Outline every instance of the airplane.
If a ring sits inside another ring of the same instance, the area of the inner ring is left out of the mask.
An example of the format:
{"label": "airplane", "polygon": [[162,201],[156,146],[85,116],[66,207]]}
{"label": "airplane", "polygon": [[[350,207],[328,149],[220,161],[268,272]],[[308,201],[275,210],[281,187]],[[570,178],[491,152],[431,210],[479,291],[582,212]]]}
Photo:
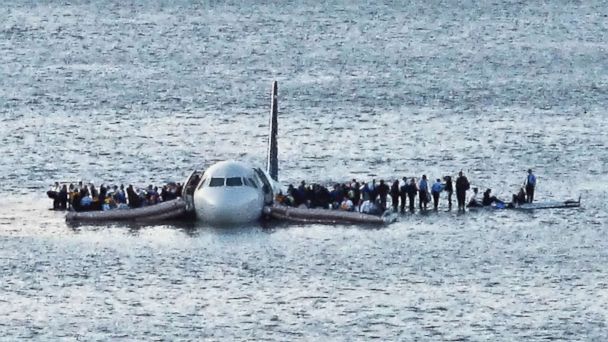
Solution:
{"label": "airplane", "polygon": [[265,170],[242,162],[231,160],[218,162],[203,170],[194,170],[185,181],[181,198],[155,205],[127,210],[87,211],[69,211],[65,219],[69,222],[101,222],[121,220],[152,221],[186,217],[193,218],[212,226],[231,226],[253,223],[259,220],[263,215],[281,220],[314,223],[362,223],[381,224],[393,221],[386,218],[355,212],[286,207],[272,203],[281,190],[281,186],[278,181],[278,145],[277,141],[278,127],[278,85],[274,80],[271,92],[271,104],[267,161]]}
{"label": "airplane", "polygon": [[[281,190],[281,186],[278,181],[278,86],[275,80],[272,85],[271,98],[270,125],[266,170],[233,160],[217,162],[205,170],[194,170],[184,183],[181,199],[164,202],[156,205],[128,210],[90,211],[81,212],[71,211],[65,216],[68,222],[80,221],[101,222],[119,220],[135,220],[154,221],[177,218],[187,216],[214,226],[247,224],[258,221],[263,215],[282,220],[313,223],[342,223],[387,224],[395,221],[396,217],[389,210],[379,216],[356,212],[319,209],[295,208],[273,205],[274,199]],[[522,209],[567,208],[580,206],[580,200],[551,203],[535,204]]]}
{"label": "airplane", "polygon": [[272,204],[274,198],[281,190],[281,186],[278,181],[278,145],[277,141],[278,127],[278,89],[277,80],[272,83],[271,98],[270,125],[266,170],[245,163],[232,160],[222,161],[214,164],[204,171],[194,170],[185,182],[186,200],[194,211],[198,220],[213,225],[228,225],[249,223],[259,220],[263,213],[264,206]]}

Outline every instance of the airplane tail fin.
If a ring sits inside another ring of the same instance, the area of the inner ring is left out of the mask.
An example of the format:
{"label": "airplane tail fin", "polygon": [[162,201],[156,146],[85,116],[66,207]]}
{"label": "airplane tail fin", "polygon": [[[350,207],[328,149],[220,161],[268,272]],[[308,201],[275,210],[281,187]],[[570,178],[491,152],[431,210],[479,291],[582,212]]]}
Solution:
{"label": "airplane tail fin", "polygon": [[271,105],[270,128],[270,132],[268,150],[267,167],[267,171],[271,178],[278,182],[278,145],[277,141],[278,127],[278,89],[277,81],[274,81],[272,85],[271,96]]}

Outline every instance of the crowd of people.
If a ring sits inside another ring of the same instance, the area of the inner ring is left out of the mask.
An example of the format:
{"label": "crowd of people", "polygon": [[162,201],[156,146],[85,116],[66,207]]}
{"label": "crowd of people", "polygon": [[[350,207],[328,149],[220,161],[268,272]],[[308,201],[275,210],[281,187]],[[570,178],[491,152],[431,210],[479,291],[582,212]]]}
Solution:
{"label": "crowd of people", "polygon": [[277,195],[277,202],[284,205],[296,207],[334,209],[348,211],[356,211],[369,214],[380,214],[391,207],[394,212],[400,211],[405,212],[406,208],[414,212],[417,200],[419,210],[427,210],[431,202],[434,210],[438,210],[441,193],[446,193],[447,208],[452,210],[452,199],[455,192],[458,210],[464,211],[465,207],[498,206],[516,206],[533,201],[536,178],[530,169],[525,184],[525,189],[521,187],[518,193],[513,195],[511,202],[507,204],[492,195],[491,189],[485,189],[482,199],[478,199],[478,188],[472,188],[473,193],[467,202],[467,193],[472,187],[462,170],[454,182],[451,176],[438,177],[432,184],[425,174],[420,179],[404,177],[400,180],[393,180],[390,185],[381,179],[378,183],[374,178],[371,182],[360,182],[355,179],[345,183],[336,183],[332,186],[328,187],[318,184],[307,184],[303,180],[297,188],[290,184],[286,193]]}
{"label": "crowd of people", "polygon": [[[473,193],[467,202],[467,192],[472,186],[462,170],[454,182],[451,176],[438,177],[432,184],[425,174],[420,179],[404,177],[400,180],[396,179],[390,185],[383,180],[367,182],[360,182],[354,179],[350,182],[334,184],[331,188],[318,184],[307,185],[303,180],[297,188],[290,184],[285,194],[279,193],[276,197],[277,202],[286,206],[354,211],[369,214],[381,214],[391,207],[394,212],[408,210],[414,212],[417,199],[419,210],[426,210],[432,201],[433,210],[438,210],[441,193],[446,193],[447,208],[452,210],[452,199],[455,191],[458,210],[464,211],[466,207],[499,206],[516,206],[533,201],[536,179],[530,168],[524,187],[520,188],[518,193],[512,195],[512,200],[508,204],[492,195],[491,189],[485,189],[482,199],[478,199],[478,188],[473,188]],[[124,185],[100,186],[98,190],[93,183],[86,184],[82,182],[67,184],[60,184],[56,182],[54,187],[46,193],[53,201],[53,209],[72,209],[78,211],[104,210],[137,208],[175,199],[181,196],[183,186],[179,183],[167,183],[160,188],[150,185],[146,188],[138,188],[130,185],[125,189]],[[194,189],[187,189],[187,193],[192,194]]]}
{"label": "crowd of people", "polygon": [[85,184],[82,182],[66,184],[61,184],[56,181],[54,185],[47,193],[48,197],[53,199],[53,208],[59,210],[72,209],[76,211],[87,211],[104,210],[137,208],[175,199],[181,196],[182,190],[182,184],[173,182],[163,185],[159,190],[159,187],[151,185],[145,188],[139,188],[129,184],[125,190],[124,184],[107,186],[103,183],[97,188],[93,183]]}

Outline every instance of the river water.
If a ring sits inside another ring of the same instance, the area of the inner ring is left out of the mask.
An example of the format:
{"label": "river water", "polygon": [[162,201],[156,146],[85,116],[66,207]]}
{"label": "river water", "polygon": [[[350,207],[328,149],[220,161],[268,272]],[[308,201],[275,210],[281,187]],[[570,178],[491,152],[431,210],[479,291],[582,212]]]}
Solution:
{"label": "river water", "polygon": [[[13,1],[0,7],[0,205],[0,339],[167,340],[607,340],[608,301],[608,184],[607,116],[608,94],[608,10],[604,1],[571,1],[498,3],[409,1],[380,4],[365,1],[287,2],[106,1]],[[538,174],[537,200],[583,197],[582,209],[531,212],[448,212],[443,202],[440,211],[401,216],[398,222],[383,228],[280,224],[223,229],[194,225],[121,226],[67,226],[63,214],[51,211],[44,192],[53,181],[122,182],[143,185],[183,179],[193,167],[232,158],[264,165],[271,81],[279,80],[279,134],[280,180],[285,184],[307,181],[390,179],[428,174],[432,179],[464,170],[473,184],[507,198],[521,185],[529,166]]]}

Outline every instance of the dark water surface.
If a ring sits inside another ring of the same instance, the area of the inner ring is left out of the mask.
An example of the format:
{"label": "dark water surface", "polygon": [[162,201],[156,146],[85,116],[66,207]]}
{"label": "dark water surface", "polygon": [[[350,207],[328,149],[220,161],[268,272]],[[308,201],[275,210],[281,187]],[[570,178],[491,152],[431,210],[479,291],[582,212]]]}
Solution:
{"label": "dark water surface", "polygon": [[[12,1],[0,7],[0,208],[0,339],[169,340],[190,339],[267,340],[606,340],[608,336],[608,204],[608,114],[608,11],[605,2],[460,3],[392,2],[386,6],[362,1],[253,3],[248,1],[199,4],[188,1],[109,2]],[[385,228],[283,225],[222,229],[199,226],[67,226],[61,213],[51,212],[43,193],[52,181],[128,182],[140,185],[183,179],[192,167],[230,158],[262,165],[265,159],[270,83],[279,80],[281,179],[285,184],[303,179],[320,181],[429,175],[432,179],[464,169],[472,183],[506,197],[521,185],[528,167],[534,168],[539,179],[537,199],[566,199],[583,195],[583,208],[563,211],[454,213],[445,211],[401,216],[400,221]]]}

